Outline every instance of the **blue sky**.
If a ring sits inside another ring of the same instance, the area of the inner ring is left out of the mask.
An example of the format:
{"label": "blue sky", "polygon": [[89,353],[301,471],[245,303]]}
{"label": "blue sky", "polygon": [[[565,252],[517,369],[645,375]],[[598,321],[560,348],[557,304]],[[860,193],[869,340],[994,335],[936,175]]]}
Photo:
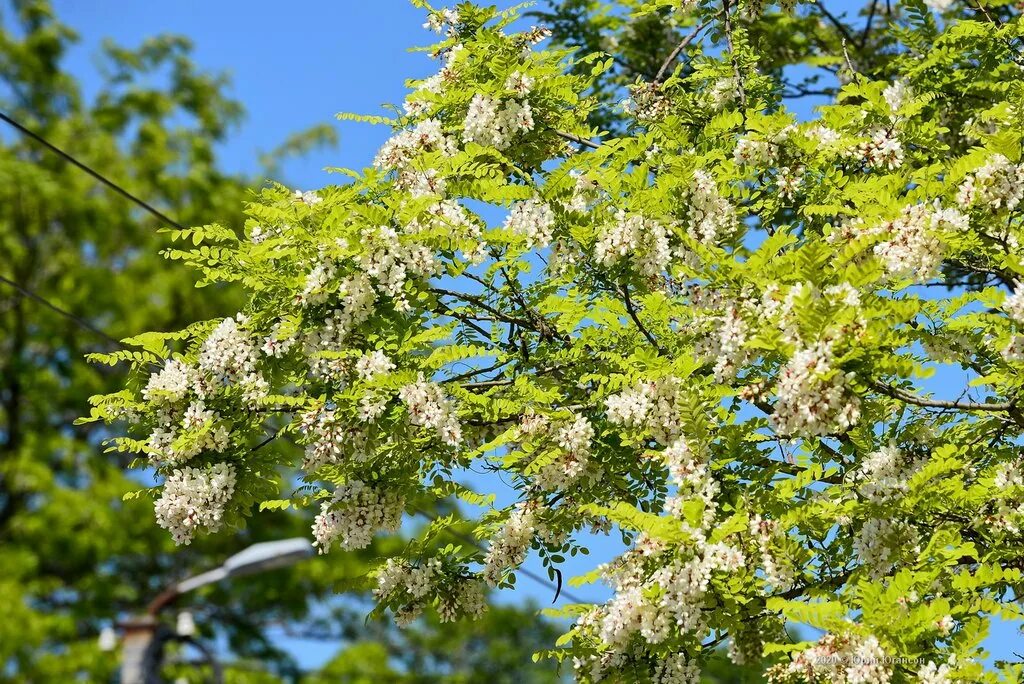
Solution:
{"label": "blue sky", "polygon": [[[285,163],[280,180],[303,189],[313,189],[337,181],[323,170],[330,166],[364,167],[370,163],[377,148],[390,135],[387,128],[333,120],[338,111],[379,114],[384,103],[400,103],[405,95],[404,79],[423,77],[436,71],[436,65],[423,54],[407,51],[410,46],[428,44],[433,36],[421,27],[425,17],[405,0],[316,0],[287,4],[265,0],[179,1],[163,3],[144,3],[127,0],[53,0],[59,17],[80,33],[81,42],[70,54],[65,67],[82,81],[87,96],[97,89],[95,59],[104,37],[130,47],[157,33],[174,33],[189,37],[195,45],[194,59],[203,69],[226,72],[233,81],[229,93],[244,104],[247,118],[220,150],[224,167],[230,170],[253,173],[258,169],[258,155],[273,148],[292,133],[315,124],[333,122],[340,134],[340,146]],[[618,550],[616,537],[606,542],[596,542],[591,557],[575,559],[567,569],[567,577],[589,569]],[[1012,625],[996,625],[988,645],[995,656],[1010,657],[1017,639]],[[549,605],[553,591],[521,577],[519,593],[503,600],[519,600],[525,594]],[[303,663],[311,666],[330,654],[320,645],[289,642]],[[603,590],[585,587],[571,590],[586,599],[605,595]],[[809,115],[808,103],[801,104],[800,115]],[[835,7],[852,6],[845,0]]]}
{"label": "blue sky", "polygon": [[[81,42],[70,55],[66,66],[82,79],[87,94],[97,89],[96,56],[104,37],[127,46],[137,46],[144,38],[161,33],[181,34],[195,42],[194,60],[205,69],[229,73],[233,84],[229,92],[243,103],[247,111],[245,122],[221,150],[225,168],[240,171],[255,171],[259,152],[270,150],[291,133],[319,123],[332,122],[337,112],[380,113],[382,103],[401,103],[405,92],[404,79],[429,75],[437,68],[425,54],[407,52],[409,46],[430,44],[433,35],[421,28],[425,15],[404,0],[283,3],[263,0],[204,2],[189,0],[167,3],[144,3],[127,0],[54,0],[58,16],[81,34]],[[388,134],[387,128],[347,122],[335,122],[341,135],[340,147],[285,164],[284,176],[292,185],[313,188],[334,182],[322,169],[329,166],[366,166]]]}

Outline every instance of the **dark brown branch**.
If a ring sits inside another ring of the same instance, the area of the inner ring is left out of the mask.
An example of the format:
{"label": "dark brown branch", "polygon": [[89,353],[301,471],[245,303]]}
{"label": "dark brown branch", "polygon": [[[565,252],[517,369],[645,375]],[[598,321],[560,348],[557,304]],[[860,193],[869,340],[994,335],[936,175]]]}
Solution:
{"label": "dark brown branch", "polygon": [[952,401],[925,398],[898,388],[881,383],[874,382],[870,385],[881,393],[892,398],[918,406],[930,408],[952,409],[970,411],[983,411],[1004,412],[1012,410],[1015,405],[1011,402],[987,403]]}
{"label": "dark brown branch", "polygon": [[625,307],[630,317],[643,335],[655,349],[659,355],[664,355],[664,351],[654,336],[646,328],[640,320],[629,293],[628,286],[623,285],[622,291],[624,298]]}
{"label": "dark brown branch", "polygon": [[483,309],[491,314],[499,321],[511,324],[516,324],[524,328],[536,330],[537,329],[526,320],[510,316],[491,306],[478,297],[464,293],[455,292],[440,288],[431,288],[431,292],[437,295],[447,296],[456,299],[461,299],[467,302]]}
{"label": "dark brown branch", "polygon": [[723,11],[719,11],[709,19],[700,24],[690,33],[686,36],[681,41],[665,60],[659,69],[653,81],[656,84],[662,82],[669,68],[675,61],[681,52],[695,40],[699,33],[709,26]]}
{"label": "dark brown branch", "polygon": [[817,2],[814,5],[825,18],[839,31],[843,38],[844,42],[855,42],[846,25],[841,21],[826,8],[822,2]]}
{"label": "dark brown branch", "polygon": [[860,50],[863,51],[866,47],[875,15],[877,10],[878,0],[872,0],[864,29],[861,36],[860,45]]}

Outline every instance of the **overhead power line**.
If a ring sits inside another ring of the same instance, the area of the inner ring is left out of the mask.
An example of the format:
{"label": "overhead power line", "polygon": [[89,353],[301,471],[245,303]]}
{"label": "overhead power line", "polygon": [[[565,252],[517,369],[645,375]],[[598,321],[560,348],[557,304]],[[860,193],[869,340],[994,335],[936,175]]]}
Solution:
{"label": "overhead power line", "polygon": [[145,210],[163,222],[184,231],[185,227],[151,205],[130,192],[62,149],[50,142],[39,134],[26,127],[5,113],[0,112],[0,119],[7,123],[25,135],[31,138],[62,158]]}
{"label": "overhead power line", "polygon": [[[93,169],[73,156],[1,111],[0,118],[23,134],[31,138],[62,158],[145,210],[163,222],[185,231],[184,226]],[[120,347],[125,347],[122,343],[80,317],[60,307],[28,288],[0,274],[0,280],[23,295],[43,305],[84,329]],[[472,538],[449,529],[448,533],[486,553],[486,548]],[[521,568],[517,571],[541,585],[551,586],[549,582],[527,568]],[[559,596],[563,596],[577,603],[585,602],[562,588],[560,581],[556,588],[555,601]],[[276,432],[258,445],[256,449],[263,447],[277,436]],[[432,520],[437,519],[424,511],[416,511]]]}
{"label": "overhead power line", "polygon": [[[73,165],[168,225],[184,230],[184,226],[86,164],[13,118],[4,112],[0,112],[0,119],[47,149]],[[81,327],[119,347],[124,347],[121,343],[103,331],[97,328],[78,316],[63,309],[24,285],[4,276],[0,275],[0,280],[23,295],[41,304],[72,321]]]}
{"label": "overhead power line", "polygon": [[23,295],[43,305],[71,321],[80,327],[106,340],[119,347],[123,347],[123,344],[111,336],[78,316],[61,308],[50,301],[18,283],[0,274],[0,281],[8,285]]}

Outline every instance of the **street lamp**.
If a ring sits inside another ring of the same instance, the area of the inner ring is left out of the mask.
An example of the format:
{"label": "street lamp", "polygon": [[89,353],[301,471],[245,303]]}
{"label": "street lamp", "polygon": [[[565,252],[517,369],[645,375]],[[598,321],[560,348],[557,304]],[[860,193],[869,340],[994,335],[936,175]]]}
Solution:
{"label": "street lamp", "polygon": [[[183,594],[204,586],[227,579],[253,574],[287,566],[313,555],[313,548],[310,542],[303,537],[276,541],[257,543],[230,557],[219,567],[173,584],[159,594],[149,605],[145,613],[131,618],[122,624],[124,631],[124,641],[122,651],[121,684],[160,684],[159,667],[161,663],[165,642],[181,638],[160,627],[157,617],[162,609],[172,603]],[[212,654],[207,654],[208,659],[212,659]],[[187,635],[185,640],[192,641]]]}

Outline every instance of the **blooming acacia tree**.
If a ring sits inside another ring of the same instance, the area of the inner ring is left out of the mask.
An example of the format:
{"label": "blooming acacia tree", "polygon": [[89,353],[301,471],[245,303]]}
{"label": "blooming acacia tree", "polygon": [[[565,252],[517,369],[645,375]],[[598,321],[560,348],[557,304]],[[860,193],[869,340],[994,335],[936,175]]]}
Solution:
{"label": "blooming acacia tree", "polygon": [[[1024,509],[1019,370],[1024,362],[1024,265],[1020,257],[1024,41],[1014,9],[955,4],[931,9],[911,0],[867,25],[886,52],[863,74],[845,48],[816,60],[836,66],[842,89],[803,123],[784,106],[779,63],[765,64],[752,35],[789,15],[754,2],[631,2],[633,17],[658,16],[682,36],[655,75],[637,80],[615,134],[592,129],[615,59],[549,47],[545,28],[513,31],[515,15],[465,4],[428,14],[441,71],[413,85],[402,116],[385,122],[396,130],[369,167],[342,186],[302,193],[272,187],[251,204],[244,235],[216,225],[172,234],[195,245],[168,253],[199,268],[204,283],[237,281],[252,294],[246,309],[234,317],[126,340],[138,350],[105,356],[134,364],[127,389],[95,400],[94,419],[128,419],[137,435],[113,440],[167,476],[155,502],[158,520],[179,541],[239,523],[257,507],[316,506],[315,540],[321,551],[362,548],[410,515],[455,497],[488,508],[493,498],[459,483],[477,465],[501,473],[519,502],[484,514],[475,528],[482,545],[427,550],[451,521],[440,517],[402,555],[381,562],[376,596],[401,624],[430,609],[446,621],[480,614],[487,586],[509,586],[531,548],[554,575],[566,555],[580,552],[584,532],[620,528],[629,546],[582,581],[601,579],[615,591],[607,604],[571,606],[576,623],[549,656],[571,657],[578,679],[695,682],[708,652],[725,642],[734,661],[762,663],[773,682],[1017,682],[1020,665],[985,671],[980,644],[991,618],[1019,618]],[[300,466],[306,484],[279,500],[281,466]],[[274,443],[288,438],[306,445],[302,463],[285,462]],[[821,639],[791,644],[786,622],[819,627]]]}

